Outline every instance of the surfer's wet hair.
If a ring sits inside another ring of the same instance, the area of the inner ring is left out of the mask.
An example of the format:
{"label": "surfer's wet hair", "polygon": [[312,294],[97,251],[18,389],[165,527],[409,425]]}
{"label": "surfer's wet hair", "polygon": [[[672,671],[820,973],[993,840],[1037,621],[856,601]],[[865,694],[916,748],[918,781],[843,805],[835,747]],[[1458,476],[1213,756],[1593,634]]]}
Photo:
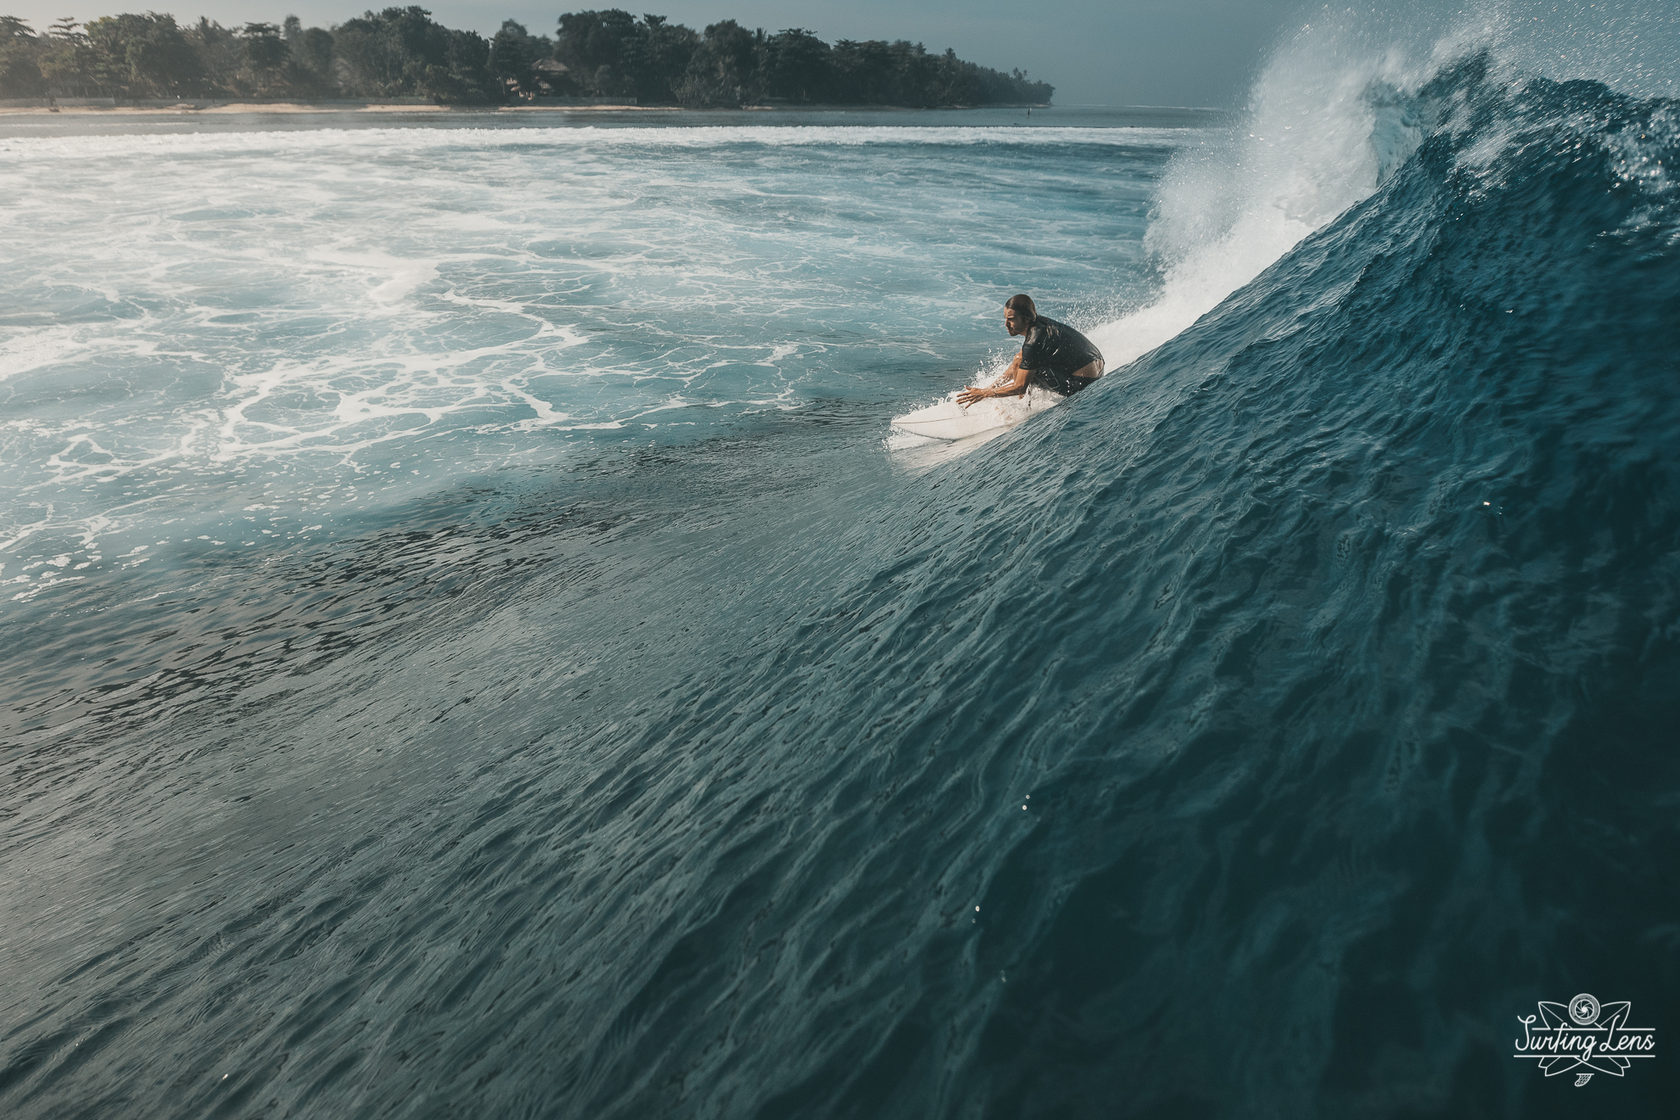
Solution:
{"label": "surfer's wet hair", "polygon": [[1013,311],[1018,315],[1024,318],[1026,325],[1031,325],[1038,318],[1035,305],[1031,297],[1025,294],[1018,294],[1009,298],[1006,302],[1006,309]]}

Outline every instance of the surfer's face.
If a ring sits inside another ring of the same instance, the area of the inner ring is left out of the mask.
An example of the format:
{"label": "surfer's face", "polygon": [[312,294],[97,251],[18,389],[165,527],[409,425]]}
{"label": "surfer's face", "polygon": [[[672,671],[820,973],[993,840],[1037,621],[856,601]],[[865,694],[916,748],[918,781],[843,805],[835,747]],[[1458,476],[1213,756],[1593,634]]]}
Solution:
{"label": "surfer's face", "polygon": [[1013,337],[1025,333],[1024,319],[1012,308],[1005,308],[1004,319],[1008,334]]}

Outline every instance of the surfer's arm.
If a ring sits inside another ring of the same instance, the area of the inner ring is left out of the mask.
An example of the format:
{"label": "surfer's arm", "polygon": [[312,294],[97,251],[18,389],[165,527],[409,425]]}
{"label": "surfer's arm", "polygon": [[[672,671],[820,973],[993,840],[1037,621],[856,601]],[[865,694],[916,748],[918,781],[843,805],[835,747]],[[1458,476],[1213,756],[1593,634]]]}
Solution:
{"label": "surfer's arm", "polygon": [[994,387],[986,388],[969,386],[957,396],[957,403],[965,406],[987,398],[1016,395],[1025,391],[1030,372],[1021,367],[1019,354],[1017,355],[1006,370],[1004,376],[1007,380]]}

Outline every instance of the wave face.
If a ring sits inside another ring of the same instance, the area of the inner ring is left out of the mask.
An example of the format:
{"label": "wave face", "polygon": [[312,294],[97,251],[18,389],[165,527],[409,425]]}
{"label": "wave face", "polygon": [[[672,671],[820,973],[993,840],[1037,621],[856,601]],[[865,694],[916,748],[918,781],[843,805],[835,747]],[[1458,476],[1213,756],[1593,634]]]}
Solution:
{"label": "wave face", "polygon": [[[1514,75],[1496,52],[1470,51],[1410,72],[1361,67],[1321,134],[1268,138],[1264,103],[1225,155],[1180,152],[1159,171],[1150,284],[1095,333],[1129,362],[1068,403],[953,462],[907,471],[878,445],[899,396],[794,408],[774,424],[600,456],[555,481],[434,494],[412,518],[241,567],[195,569],[197,604],[104,632],[115,648],[162,642],[171,659],[152,676],[99,684],[70,711],[31,693],[8,769],[28,798],[8,818],[9,928],[24,930],[0,1039],[0,1099],[15,1112],[670,1116],[1519,1116],[1573,1113],[1591,1092],[1625,1115],[1656,1114],[1672,1085],[1654,1061],[1576,1090],[1510,1056],[1522,1014],[1585,989],[1656,1015],[1680,993],[1673,911],[1680,661],[1680,381],[1679,106],[1594,83]],[[1234,166],[1253,171],[1215,213],[1186,200]]]}
{"label": "wave face", "polygon": [[[991,459],[984,471],[1045,480],[1050,492],[1029,507],[976,497],[956,552],[1021,578],[964,603],[961,577],[941,582],[948,608],[923,623],[939,633],[986,634],[996,671],[962,694],[973,707],[940,733],[1032,772],[1029,817],[987,880],[975,973],[999,984],[973,1040],[988,1099],[1034,1115],[1080,1114],[1122,1096],[1142,1115],[1519,1115],[1562,1108],[1551,1084],[1493,1076],[1524,989],[1581,977],[1660,1002],[1676,990],[1671,928],[1652,892],[1675,856],[1676,827],[1658,788],[1673,789],[1680,594],[1676,281],[1676,104],[1633,100],[1592,82],[1494,81],[1485,55],[1449,67],[1417,91],[1409,110],[1426,123],[1415,151],[1367,198],[1170,341]],[[1634,1070],[1626,1100],[1655,1107],[1658,1080]],[[969,494],[986,486],[979,469],[951,486]]]}

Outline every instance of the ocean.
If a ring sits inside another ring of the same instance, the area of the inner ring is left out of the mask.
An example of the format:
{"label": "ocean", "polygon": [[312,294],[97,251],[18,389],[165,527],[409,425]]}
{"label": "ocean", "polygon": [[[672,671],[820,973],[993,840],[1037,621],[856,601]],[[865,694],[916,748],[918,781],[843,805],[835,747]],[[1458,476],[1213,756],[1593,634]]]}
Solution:
{"label": "ocean", "polygon": [[[1667,1115],[1680,1070],[1680,690],[1680,105],[1641,68],[1553,66],[1509,27],[1399,43],[1310,28],[1274,52],[1242,113],[1131,110],[0,117],[0,790],[0,1114],[19,1117],[1486,1117]],[[1008,362],[1001,302],[1019,290],[1099,342],[1110,372],[1092,388],[993,438],[946,445],[893,433],[889,422]],[[1573,1029],[1596,1056],[1526,1047]]]}

